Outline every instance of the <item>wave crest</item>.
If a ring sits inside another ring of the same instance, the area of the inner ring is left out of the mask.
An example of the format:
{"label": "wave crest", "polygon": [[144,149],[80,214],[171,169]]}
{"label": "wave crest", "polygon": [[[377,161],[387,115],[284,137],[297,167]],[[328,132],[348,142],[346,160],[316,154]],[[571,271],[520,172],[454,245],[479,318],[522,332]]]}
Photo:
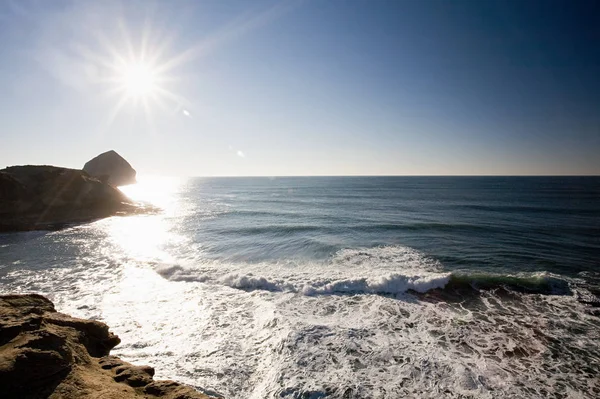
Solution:
{"label": "wave crest", "polygon": [[[391,295],[413,292],[422,294],[434,290],[440,290],[444,292],[465,294],[502,289],[520,293],[551,295],[573,295],[569,281],[548,273],[539,273],[515,275],[476,273],[425,273],[414,275],[395,273],[373,277],[363,277],[334,279],[314,278],[310,280],[294,284],[284,279],[265,276],[258,276],[251,273],[231,273],[219,278],[214,278],[197,270],[187,269],[177,265],[157,269],[160,275],[172,281],[197,282],[222,285],[245,291],[261,290],[275,292],[290,292],[310,296],[345,294],[350,295],[360,294]],[[596,301],[595,296],[587,294]]]}
{"label": "wave crest", "polygon": [[223,278],[220,282],[229,287],[245,290],[255,290],[278,291],[294,291],[292,284],[287,284],[281,281],[271,281],[264,277],[257,277],[251,274],[246,275],[232,274]]}
{"label": "wave crest", "polygon": [[306,295],[319,295],[340,293],[353,294],[396,294],[411,291],[422,293],[437,288],[444,288],[450,279],[451,273],[445,274],[434,274],[426,276],[410,276],[399,274],[394,274],[386,276],[381,276],[375,279],[362,278],[356,279],[350,279],[334,281],[321,286],[307,285],[303,288],[301,292]]}

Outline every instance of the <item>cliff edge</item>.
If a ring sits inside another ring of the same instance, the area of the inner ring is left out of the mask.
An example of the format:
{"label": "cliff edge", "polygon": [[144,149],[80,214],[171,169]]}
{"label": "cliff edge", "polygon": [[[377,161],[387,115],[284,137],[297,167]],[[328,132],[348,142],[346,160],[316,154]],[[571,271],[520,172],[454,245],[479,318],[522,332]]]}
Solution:
{"label": "cliff edge", "polygon": [[120,339],[109,331],[108,326],[100,322],[75,318],[57,312],[51,302],[42,295],[0,295],[0,396],[5,399],[70,399],[74,398],[105,399],[153,398],[176,399],[209,399],[209,397],[187,386],[171,381],[153,381],[154,369],[148,366],[135,366],[109,355],[110,350],[119,343]]}

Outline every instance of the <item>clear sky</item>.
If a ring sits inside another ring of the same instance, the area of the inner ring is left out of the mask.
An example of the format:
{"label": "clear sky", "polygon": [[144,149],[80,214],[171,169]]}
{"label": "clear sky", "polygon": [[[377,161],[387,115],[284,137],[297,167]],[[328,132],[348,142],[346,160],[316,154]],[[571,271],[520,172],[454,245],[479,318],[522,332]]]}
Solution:
{"label": "clear sky", "polygon": [[49,164],[79,168],[92,157],[111,148],[122,154],[142,174],[199,176],[212,175],[307,175],[600,174],[600,1],[391,0],[207,1],[86,1],[0,0],[0,167],[18,164]]}

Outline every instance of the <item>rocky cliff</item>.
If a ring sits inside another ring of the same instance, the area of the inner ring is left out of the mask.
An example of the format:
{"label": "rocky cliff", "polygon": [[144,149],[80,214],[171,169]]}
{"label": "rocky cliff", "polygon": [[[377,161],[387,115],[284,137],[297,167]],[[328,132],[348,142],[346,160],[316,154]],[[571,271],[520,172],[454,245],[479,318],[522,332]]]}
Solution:
{"label": "rocky cliff", "polygon": [[116,399],[143,398],[188,399],[210,399],[191,388],[172,381],[153,381],[154,369],[148,366],[135,366],[109,355],[110,350],[120,342],[119,338],[111,333],[106,325],[100,322],[80,319],[56,312],[52,302],[40,295],[0,295],[0,396],[4,399],[66,399],[77,398]]}
{"label": "rocky cliff", "polygon": [[89,161],[84,165],[83,170],[91,176],[116,186],[132,184],[136,183],[136,172],[128,162],[116,152],[113,149],[97,156]]}
{"label": "rocky cliff", "polygon": [[135,212],[140,210],[119,190],[109,184],[89,176],[85,171],[49,166],[13,166],[0,170],[0,231],[11,231],[45,229],[53,229],[66,224],[83,222],[118,214]]}

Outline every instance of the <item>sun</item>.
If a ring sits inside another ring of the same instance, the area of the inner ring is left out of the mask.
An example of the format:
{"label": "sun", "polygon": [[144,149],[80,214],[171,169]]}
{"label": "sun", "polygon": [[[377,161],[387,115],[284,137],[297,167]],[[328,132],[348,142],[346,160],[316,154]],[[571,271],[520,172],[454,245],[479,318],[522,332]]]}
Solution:
{"label": "sun", "polygon": [[146,116],[150,121],[157,105],[162,111],[182,107],[186,103],[185,99],[169,90],[168,85],[178,80],[168,73],[167,62],[161,62],[156,56],[152,57],[141,52],[137,54],[122,55],[114,51],[114,59],[110,64],[110,76],[107,80],[112,88],[108,92],[111,99],[116,99],[109,118],[109,125],[127,105],[132,105],[135,110],[142,108]]}
{"label": "sun", "polygon": [[127,95],[132,98],[141,98],[151,95],[156,92],[158,76],[155,70],[150,65],[141,63],[131,63],[125,65],[122,69],[120,79],[124,90]]}
{"label": "sun", "polygon": [[99,50],[85,48],[81,49],[83,56],[89,64],[97,67],[89,69],[99,77],[95,80],[104,86],[104,96],[112,105],[107,122],[110,126],[120,115],[123,110],[126,115],[136,118],[142,113],[151,126],[154,122],[154,117],[162,114],[175,115],[180,114],[189,107],[190,101],[178,92],[184,79],[178,70],[194,54],[195,48],[187,49],[174,55],[170,49],[172,38],[167,35],[152,31],[150,22],[139,34],[139,39],[135,40],[124,22],[114,38],[98,32]]}

